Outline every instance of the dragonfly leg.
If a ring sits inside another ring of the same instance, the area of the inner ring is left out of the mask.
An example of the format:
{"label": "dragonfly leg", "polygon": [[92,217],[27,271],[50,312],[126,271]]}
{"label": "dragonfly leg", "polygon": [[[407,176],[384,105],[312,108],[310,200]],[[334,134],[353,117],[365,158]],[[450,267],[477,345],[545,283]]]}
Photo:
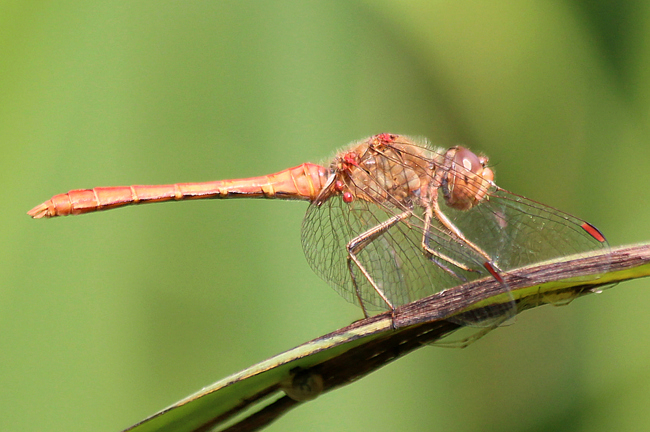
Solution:
{"label": "dragonfly leg", "polygon": [[445,268],[441,263],[434,259],[434,257],[440,259],[449,263],[456,267],[469,272],[477,272],[476,270],[438,251],[433,250],[429,245],[430,238],[427,233],[429,231],[424,231],[421,246],[424,251],[435,264],[447,271],[452,273],[453,276],[458,276],[450,269]]}
{"label": "dragonfly leg", "polygon": [[348,256],[347,259],[348,268],[355,290],[357,298],[362,308],[365,317],[369,317],[363,303],[359,287],[353,270],[355,265],[358,268],[384,302],[386,303],[390,310],[394,310],[394,306],[383,291],[374,280],[357,256],[362,250],[392,227],[413,214],[410,210],[394,216],[370,229],[351,240],[347,245]]}
{"label": "dragonfly leg", "polygon": [[[442,262],[446,257],[436,254],[434,250],[433,253],[428,249],[427,245],[423,245],[424,254],[428,255],[429,262],[430,261],[441,269],[446,272],[451,276],[459,280],[463,283],[467,282],[468,280],[466,277],[450,268],[449,266]],[[472,272],[477,272],[473,269],[469,268],[465,271]],[[457,265],[453,262],[447,262],[450,264]],[[466,270],[462,266],[461,269]]]}
{"label": "dragonfly leg", "polygon": [[[484,259],[483,266],[494,279],[502,285],[507,288],[507,285],[501,276],[501,271],[493,262],[490,256],[478,246],[466,238],[463,234],[447,217],[440,209],[437,198],[439,189],[432,187],[429,193],[429,204],[425,210],[424,231],[423,235],[422,246],[425,251],[445,260],[448,258],[438,252],[432,250],[428,245],[428,234],[431,227],[431,221],[434,217],[439,222],[448,230],[450,235],[458,241],[466,245],[477,253]],[[511,319],[516,314],[516,307],[511,292],[507,291],[510,300],[503,305],[499,311],[486,314],[475,311],[470,311],[450,318],[457,319],[460,324],[473,326],[490,327],[497,326]],[[454,265],[461,264],[459,268],[464,269],[469,269],[465,265],[454,260],[448,261]],[[478,339],[488,332],[478,334]],[[468,270],[476,272],[478,270],[472,269]]]}
{"label": "dragonfly leg", "polygon": [[[472,249],[484,258],[489,265],[495,269],[493,270],[499,271],[493,263],[490,256],[478,246],[466,238],[462,232],[454,225],[442,211],[438,203],[438,189],[432,189],[429,204],[427,207],[427,215],[426,217],[430,224],[431,216],[435,217],[453,236]],[[425,236],[428,231],[428,229],[426,229]]]}
{"label": "dragonfly leg", "polygon": [[438,262],[434,257],[445,261],[462,270],[470,272],[476,272],[476,270],[440,252],[435,250],[430,247],[430,239],[429,232],[431,228],[431,220],[433,216],[433,210],[430,205],[427,209],[426,208],[421,246],[424,252],[428,255],[430,260],[441,268],[449,273],[453,276],[461,278],[455,272]]}

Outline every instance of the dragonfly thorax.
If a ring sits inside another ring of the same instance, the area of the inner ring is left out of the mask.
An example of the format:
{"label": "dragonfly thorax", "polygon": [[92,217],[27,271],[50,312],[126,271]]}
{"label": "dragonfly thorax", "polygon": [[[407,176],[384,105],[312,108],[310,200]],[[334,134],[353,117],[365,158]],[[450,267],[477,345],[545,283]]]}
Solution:
{"label": "dragonfly thorax", "polygon": [[424,194],[432,176],[434,166],[426,153],[426,149],[415,146],[407,138],[396,135],[383,134],[372,137],[368,140],[356,145],[350,150],[337,157],[334,164],[336,178],[334,188],[343,194],[344,202],[351,202],[356,199],[377,203],[383,206],[406,208],[412,208]]}

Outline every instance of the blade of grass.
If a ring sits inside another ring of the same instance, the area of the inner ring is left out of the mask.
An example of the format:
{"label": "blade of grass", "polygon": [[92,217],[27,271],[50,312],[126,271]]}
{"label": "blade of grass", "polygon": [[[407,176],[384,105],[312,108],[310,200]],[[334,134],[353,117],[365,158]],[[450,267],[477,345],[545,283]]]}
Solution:
{"label": "blade of grass", "polygon": [[503,294],[509,288],[517,304],[518,312],[546,304],[556,304],[564,299],[599,292],[599,287],[610,286],[619,282],[650,275],[650,243],[635,246],[621,247],[609,251],[538,264],[514,270],[503,275],[506,285],[489,278],[471,282],[433,295],[398,308],[392,314],[388,312],[364,319],[280,354],[221,380],[153,415],[126,430],[137,432],[156,431],[181,432],[214,430],[229,431],[252,431],[261,429],[291,409],[326,392],[353,382],[398,358],[424,345],[438,341],[461,327],[448,319],[460,313],[492,308],[512,298]]}

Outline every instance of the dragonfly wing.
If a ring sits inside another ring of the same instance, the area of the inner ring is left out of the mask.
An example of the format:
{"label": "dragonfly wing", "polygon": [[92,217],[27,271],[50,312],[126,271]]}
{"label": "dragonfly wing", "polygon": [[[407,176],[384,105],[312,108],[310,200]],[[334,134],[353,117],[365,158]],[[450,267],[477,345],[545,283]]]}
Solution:
{"label": "dragonfly wing", "polygon": [[484,250],[501,270],[508,270],[544,261],[608,248],[607,242],[597,229],[585,221],[553,208],[506,191],[494,186],[487,199],[469,211],[458,211],[451,209],[445,209],[446,214],[468,239],[474,242]]}
{"label": "dragonfly wing", "polygon": [[[377,285],[384,293],[394,306],[402,305],[487,274],[479,256],[441,230],[433,228],[427,237],[432,248],[473,270],[461,269],[439,256],[425,254],[422,248],[423,230],[422,215],[416,212],[411,217],[399,222],[361,249],[356,256]],[[302,236],[303,247],[308,261],[316,273],[329,283],[348,301],[358,303],[348,264],[347,246],[350,241],[393,216],[396,211],[360,200],[347,203],[335,195],[319,205],[310,205],[303,223]],[[352,264],[352,270],[366,308],[372,310],[384,310],[388,307],[358,268]]]}
{"label": "dragonfly wing", "polygon": [[[495,266],[503,271],[554,259],[559,259],[571,255],[578,255],[609,248],[606,240],[595,227],[585,221],[553,208],[493,186],[487,198],[470,210],[462,211],[446,208],[444,212],[468,239],[476,244],[490,256]],[[571,298],[564,298],[554,304],[568,304],[577,294]]]}

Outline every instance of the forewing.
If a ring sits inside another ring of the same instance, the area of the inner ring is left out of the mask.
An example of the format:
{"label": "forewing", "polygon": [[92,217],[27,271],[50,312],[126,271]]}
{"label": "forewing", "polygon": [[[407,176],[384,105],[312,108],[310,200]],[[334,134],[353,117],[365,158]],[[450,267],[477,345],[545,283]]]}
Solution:
{"label": "forewing", "polygon": [[474,242],[486,252],[499,269],[504,271],[547,260],[608,248],[608,244],[596,229],[585,221],[545,205],[511,193],[493,185],[488,197],[471,210],[465,211],[454,210],[441,205],[445,213],[469,240]]}

